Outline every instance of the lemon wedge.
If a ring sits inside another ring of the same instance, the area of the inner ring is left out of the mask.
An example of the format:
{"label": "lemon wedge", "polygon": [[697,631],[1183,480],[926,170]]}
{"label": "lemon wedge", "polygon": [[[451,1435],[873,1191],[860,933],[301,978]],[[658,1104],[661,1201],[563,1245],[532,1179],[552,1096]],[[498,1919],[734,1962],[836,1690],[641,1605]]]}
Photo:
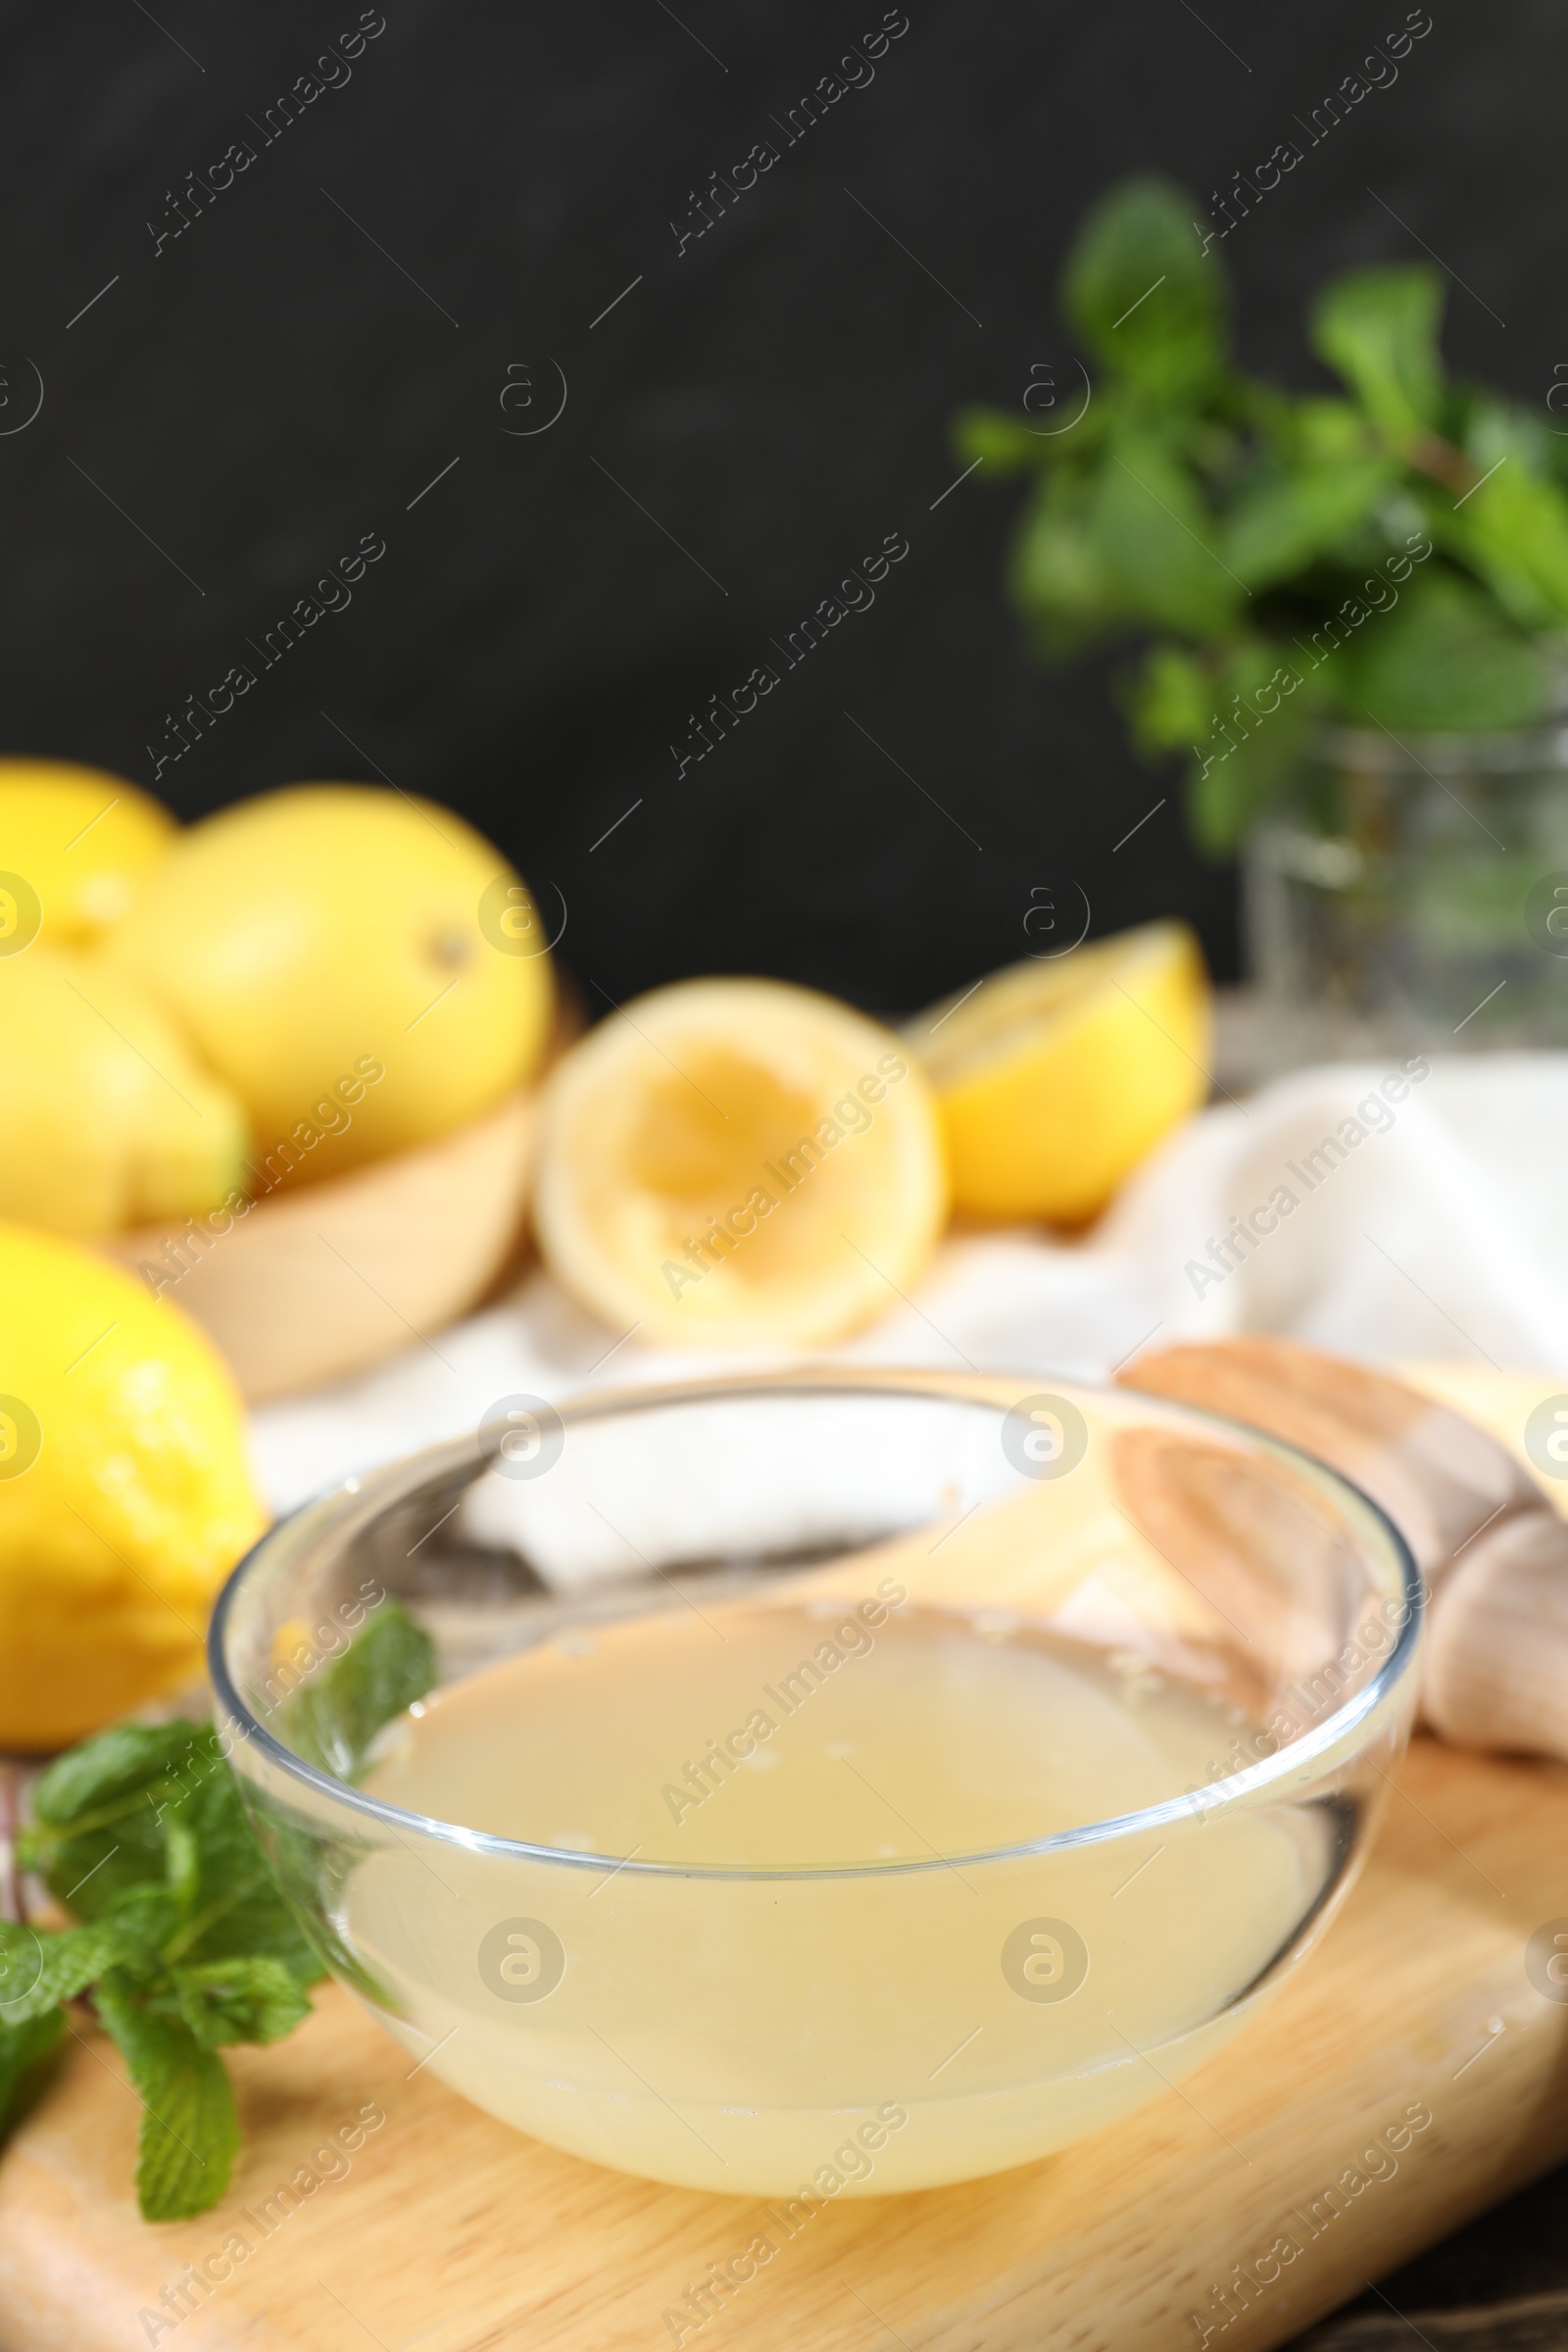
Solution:
{"label": "lemon wedge", "polygon": [[593,1030],[560,1063],[542,1102],[534,1222],[547,1263],[579,1300],[615,1329],[637,1327],[643,1340],[697,1346],[815,1345],[837,1338],[890,1307],[921,1272],[945,1220],[947,1194],[939,1121],[926,1079],[893,1035],[845,1004],[796,986],[756,979],[709,979],[673,985],[639,999]]}
{"label": "lemon wedge", "polygon": [[925,1066],[942,1109],[956,1209],[988,1221],[1029,1219],[1079,1225],[1096,1215],[1160,1137],[1206,1099],[1211,1064],[1212,996],[1198,940],[1183,923],[1156,922],[1076,950],[1058,960],[1026,960],[991,976],[972,993],[934,1006],[906,1030],[906,1043]]}

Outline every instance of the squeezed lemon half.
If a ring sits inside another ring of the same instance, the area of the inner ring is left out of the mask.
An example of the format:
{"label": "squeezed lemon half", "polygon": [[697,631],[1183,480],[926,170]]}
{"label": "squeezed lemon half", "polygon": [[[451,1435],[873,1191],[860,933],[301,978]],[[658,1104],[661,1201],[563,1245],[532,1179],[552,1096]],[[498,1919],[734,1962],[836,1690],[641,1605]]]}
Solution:
{"label": "squeezed lemon half", "polygon": [[543,1098],[534,1220],[545,1257],[562,1282],[606,1323],[675,1345],[823,1344],[886,1311],[920,1274],[943,1225],[948,1199],[939,1121],[924,1075],[892,1034],[841,1003],[796,986],[757,979],[710,979],[673,985],[641,998],[592,1031],[563,1059]]}

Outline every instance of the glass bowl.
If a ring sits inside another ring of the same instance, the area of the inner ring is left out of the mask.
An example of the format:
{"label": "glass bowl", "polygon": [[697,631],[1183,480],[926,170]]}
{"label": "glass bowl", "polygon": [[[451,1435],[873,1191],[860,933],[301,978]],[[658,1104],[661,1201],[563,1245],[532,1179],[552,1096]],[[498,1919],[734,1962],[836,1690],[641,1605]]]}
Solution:
{"label": "glass bowl", "polygon": [[[324,1960],[419,2062],[489,2113],[583,2158],[673,2183],[790,2199],[915,2189],[1035,2160],[1158,2096],[1226,2041],[1324,1927],[1362,1858],[1414,1704],[1422,1587],[1405,1544],[1374,1505],[1325,1466],[1245,1428],[1138,1393],[927,1374],[829,1372],[600,1396],[554,1410],[538,1397],[500,1398],[477,1433],[345,1482],[268,1534],[224,1588],[211,1633],[212,1675],[248,1808],[288,1897]],[[435,1642],[435,1688],[357,1754],[353,1719],[374,1720],[361,1644],[404,1610]]]}

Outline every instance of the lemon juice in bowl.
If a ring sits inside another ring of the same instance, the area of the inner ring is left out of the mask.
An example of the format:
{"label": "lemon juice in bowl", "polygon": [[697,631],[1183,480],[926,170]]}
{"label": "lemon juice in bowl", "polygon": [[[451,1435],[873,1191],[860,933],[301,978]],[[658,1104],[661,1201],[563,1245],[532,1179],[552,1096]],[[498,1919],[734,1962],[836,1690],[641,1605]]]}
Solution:
{"label": "lemon juice in bowl", "polygon": [[[639,1396],[567,1410],[553,1461],[528,1479],[445,1452],[370,1479],[265,1544],[232,1591],[217,1642],[252,1805],[293,1858],[288,1884],[338,1965],[428,2071],[510,2123],[592,2160],[698,2187],[777,2195],[883,2192],[974,2176],[1048,2153],[1162,2093],[1233,2033],[1346,1886],[1410,1705],[1414,1588],[1407,1558],[1369,1504],[1300,1456],[1150,1398],[1064,1392],[1005,1404],[993,1384],[828,1378]],[[266,1735],[269,1629],[371,1562],[386,1577],[468,1477],[457,1524],[470,1547],[406,1596],[438,1635],[446,1670],[435,1691],[383,1732],[358,1788],[316,1772]]]}

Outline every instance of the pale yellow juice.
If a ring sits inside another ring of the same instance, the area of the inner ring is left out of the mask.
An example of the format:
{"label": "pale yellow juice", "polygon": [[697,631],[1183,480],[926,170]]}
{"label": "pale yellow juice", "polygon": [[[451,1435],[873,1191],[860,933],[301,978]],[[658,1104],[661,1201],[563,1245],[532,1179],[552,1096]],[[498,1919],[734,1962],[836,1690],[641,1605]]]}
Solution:
{"label": "pale yellow juice", "polygon": [[1208,1782],[1248,1723],[1222,1695],[1154,1672],[1146,1659],[1064,1640],[1016,1615],[916,1605],[889,1579],[860,1598],[712,1600],[566,1633],[445,1690],[384,1734],[368,1788],[402,1809],[555,1851],[529,1860],[447,1845],[429,1868],[395,1838],[346,1870],[342,1929],[402,2015],[406,2044],[457,2088],[510,2122],[601,2162],[697,2185],[767,2194],[875,2192],[981,2174],[1044,2153],[1157,2094],[1213,2049],[1331,1881],[1340,1827],[1331,1807],[1277,1797],[1251,1811],[1193,1817],[1040,1855],[1028,1842],[1160,1804]]}

